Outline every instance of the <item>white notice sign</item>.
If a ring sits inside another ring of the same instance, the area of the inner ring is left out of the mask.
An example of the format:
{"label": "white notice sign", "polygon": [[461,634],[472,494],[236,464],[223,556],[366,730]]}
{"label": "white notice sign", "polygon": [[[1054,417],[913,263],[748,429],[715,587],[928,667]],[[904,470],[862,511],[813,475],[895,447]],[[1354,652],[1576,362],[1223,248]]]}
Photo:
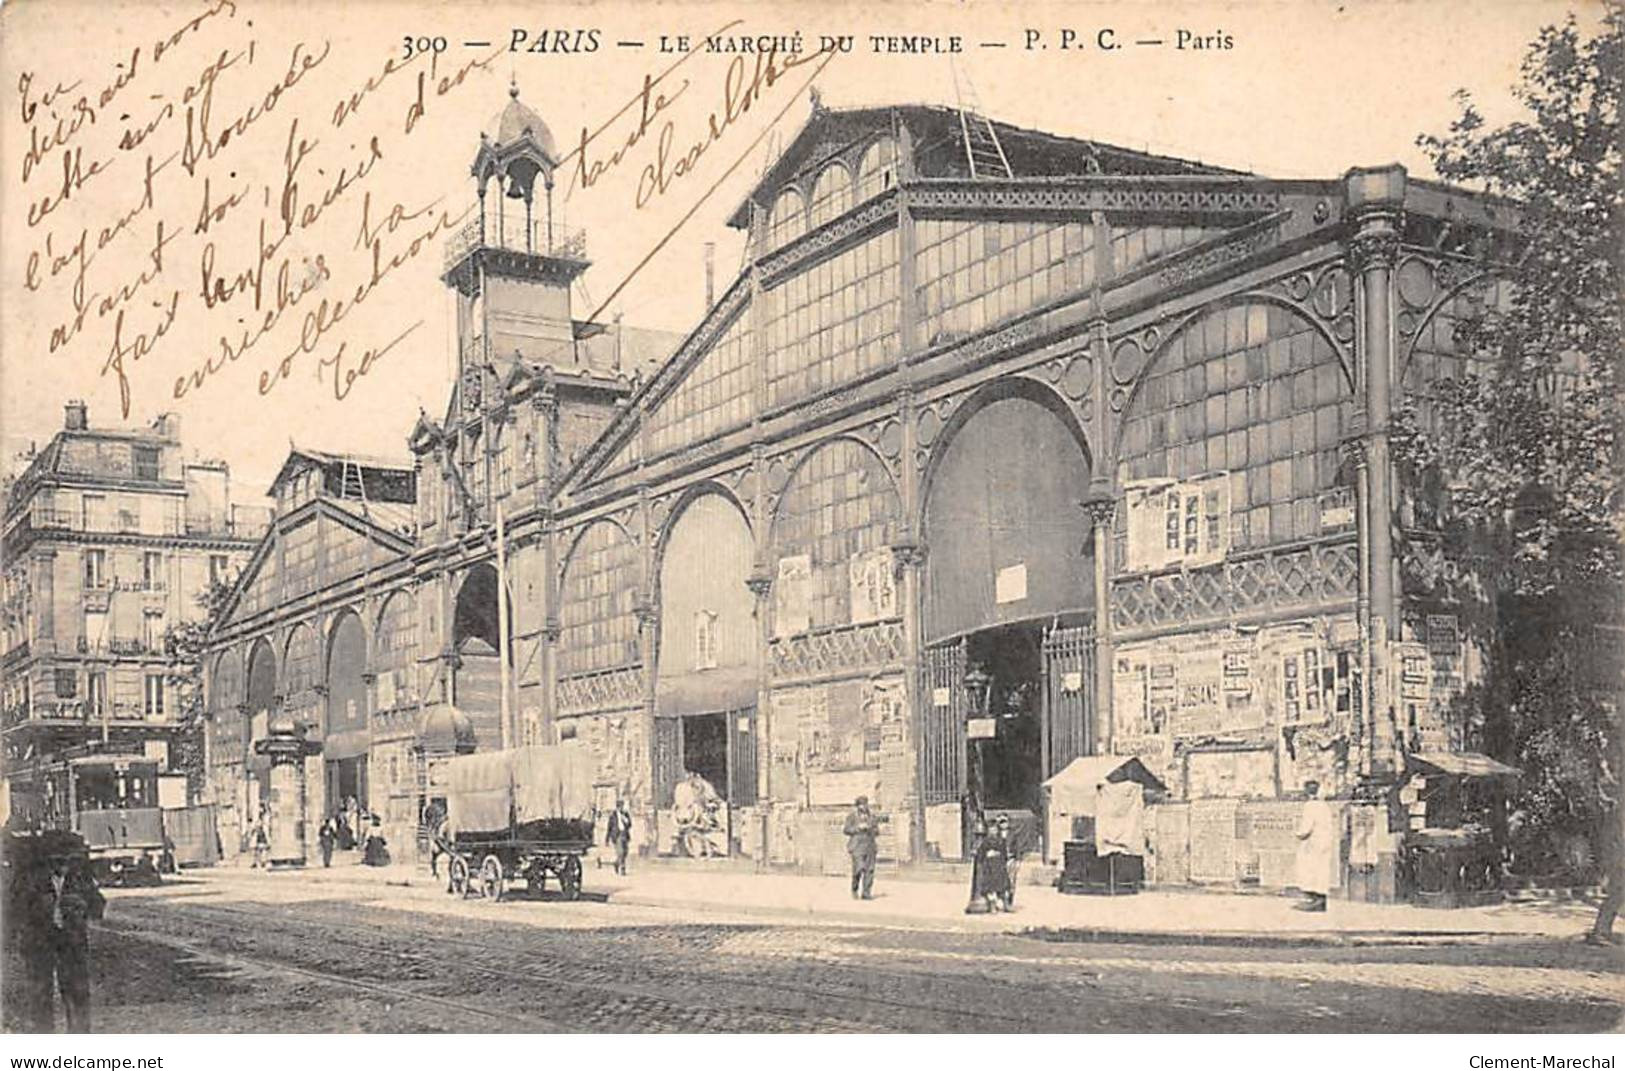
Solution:
{"label": "white notice sign", "polygon": [[997,723],[995,718],[974,718],[967,721],[967,739],[994,739],[997,734]]}
{"label": "white notice sign", "polygon": [[1026,600],[1027,595],[1027,577],[1024,563],[1018,563],[998,571],[995,580],[995,600],[999,605]]}

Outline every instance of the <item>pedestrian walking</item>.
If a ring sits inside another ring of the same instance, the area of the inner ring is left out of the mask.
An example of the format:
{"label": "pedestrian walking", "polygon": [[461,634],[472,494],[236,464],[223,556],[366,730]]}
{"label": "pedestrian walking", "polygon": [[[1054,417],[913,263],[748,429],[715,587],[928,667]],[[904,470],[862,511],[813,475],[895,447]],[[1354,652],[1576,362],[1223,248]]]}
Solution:
{"label": "pedestrian walking", "polygon": [[23,933],[29,941],[25,951],[30,973],[30,993],[35,1031],[43,1033],[55,1030],[54,997],[60,992],[67,1033],[87,1033],[90,1029],[90,974],[88,954],[88,920],[102,918],[106,902],[89,872],[88,861],[82,851],[55,845],[40,871],[34,875],[24,911]]}
{"label": "pedestrian walking", "polygon": [[390,855],[387,849],[387,841],[379,816],[372,814],[367,830],[362,861],[364,865],[375,867],[387,866],[390,861]]}
{"label": "pedestrian walking", "polygon": [[1010,849],[1009,821],[1007,816],[999,815],[992,824],[980,823],[973,864],[971,902],[967,905],[966,914],[977,914],[1014,909],[1009,869]]}
{"label": "pedestrian walking", "polygon": [[1326,912],[1337,848],[1337,839],[1334,834],[1334,815],[1329,803],[1318,798],[1319,786],[1318,781],[1310,780],[1303,785],[1307,798],[1295,833],[1298,841],[1296,863],[1297,884],[1306,900],[1297,906],[1301,911]]}
{"label": "pedestrian walking", "polygon": [[323,867],[328,869],[331,865],[331,860],[337,838],[336,823],[333,816],[329,815],[320,825],[318,835],[318,843]]}
{"label": "pedestrian walking", "polygon": [[425,816],[429,832],[431,876],[438,879],[438,862],[440,857],[451,855],[451,847],[447,811],[443,804],[437,802],[430,805]]}
{"label": "pedestrian walking", "polygon": [[1605,869],[1606,892],[1585,940],[1587,944],[1609,947],[1614,944],[1613,927],[1625,897],[1625,842],[1625,830],[1621,830],[1621,817],[1618,813],[1605,817],[1600,840],[1600,853]]}
{"label": "pedestrian walking", "polygon": [[606,841],[615,851],[614,869],[616,874],[624,876],[627,872],[627,861],[631,835],[631,827],[632,819],[624,799],[618,798],[614,808],[610,813],[607,822]]}
{"label": "pedestrian walking", "polygon": [[866,796],[858,796],[853,808],[846,818],[843,828],[852,865],[851,894],[853,898],[873,899],[872,891],[877,854],[877,837],[879,820],[871,810]]}
{"label": "pedestrian walking", "polygon": [[262,804],[252,832],[253,857],[252,868],[264,868],[268,866],[268,855],[270,846],[268,825],[270,820],[269,807]]}

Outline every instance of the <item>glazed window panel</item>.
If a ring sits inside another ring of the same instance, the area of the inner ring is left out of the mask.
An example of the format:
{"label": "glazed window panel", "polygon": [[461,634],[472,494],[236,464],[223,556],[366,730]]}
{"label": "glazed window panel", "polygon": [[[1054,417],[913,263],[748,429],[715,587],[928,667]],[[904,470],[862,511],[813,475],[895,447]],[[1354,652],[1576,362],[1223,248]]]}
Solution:
{"label": "glazed window panel", "polygon": [[641,663],[641,652],[634,603],[638,581],[637,556],[634,544],[617,525],[602,520],[587,528],[572,552],[563,577],[560,607],[559,673],[563,676],[600,671]]}
{"label": "glazed window panel", "polygon": [[824,169],[815,183],[809,211],[810,218],[809,227],[814,230],[852,208],[852,184],[850,175],[845,166],[835,162]]}
{"label": "glazed window panel", "polygon": [[929,345],[960,337],[1090,287],[1094,283],[1093,228],[1083,223],[995,222],[922,220],[916,226],[916,270],[925,336]]}
{"label": "glazed window panel", "polygon": [[289,595],[301,595],[314,590],[318,584],[319,576],[317,556],[318,549],[317,526],[316,521],[309,521],[286,533],[283,551],[283,567],[286,573],[286,585]]}
{"label": "glazed window panel", "polygon": [[1140,266],[1160,259],[1223,233],[1223,229],[1195,227],[1149,226],[1134,228],[1113,228],[1112,241],[1112,255],[1114,272],[1121,275]]}
{"label": "glazed window panel", "polygon": [[806,581],[806,620],[813,629],[843,625],[853,622],[851,561],[868,552],[888,547],[895,533],[900,506],[889,475],[872,452],[851,440],[838,440],[817,449],[797,468],[782,496],[772,530],[774,560],[807,556],[811,571]]}
{"label": "glazed window panel", "polygon": [[856,188],[856,203],[862,203],[893,187],[896,181],[897,159],[897,146],[894,139],[887,137],[876,142],[866,150],[859,164]]}
{"label": "glazed window panel", "polygon": [[772,247],[781,246],[800,236],[806,230],[806,203],[798,190],[790,188],[781,192],[772,209],[769,223],[768,244]]}
{"label": "glazed window panel", "polygon": [[649,417],[651,453],[658,454],[695,443],[748,423],[754,412],[750,367],[751,352],[749,314],[746,309],[739,313],[709,350],[672,391],[659,401]]}
{"label": "glazed window panel", "polygon": [[1201,520],[1215,542],[1236,549],[1318,537],[1341,528],[1327,521],[1340,474],[1339,447],[1350,418],[1351,394],[1332,346],[1312,326],[1287,310],[1265,305],[1246,305],[1211,311],[1173,337],[1143,381],[1124,421],[1119,476],[1125,484],[1156,480],[1189,481],[1222,472],[1230,474],[1228,485],[1215,504],[1224,506],[1230,516]]}
{"label": "glazed window panel", "polygon": [[309,626],[302,625],[296,628],[288,643],[285,665],[284,694],[291,698],[315,686],[319,682],[320,664],[315,633]]}
{"label": "glazed window panel", "polygon": [[893,364],[899,352],[898,238],[892,229],[798,273],[767,293],[767,381],[768,405],[775,407],[813,396]]}
{"label": "glazed window panel", "polygon": [[412,705],[417,699],[415,666],[417,654],[417,625],[412,596],[403,591],[390,596],[380,615],[376,640],[377,708],[383,710]]}

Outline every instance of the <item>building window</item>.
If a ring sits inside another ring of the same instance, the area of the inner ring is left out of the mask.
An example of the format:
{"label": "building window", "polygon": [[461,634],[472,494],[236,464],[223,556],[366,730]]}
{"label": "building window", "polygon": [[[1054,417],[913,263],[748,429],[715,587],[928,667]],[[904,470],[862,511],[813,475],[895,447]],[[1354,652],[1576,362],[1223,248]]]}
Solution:
{"label": "building window", "polygon": [[700,610],[695,613],[694,669],[699,670],[717,667],[719,632],[719,614],[709,610]]}
{"label": "building window", "polygon": [[857,188],[857,201],[862,202],[882,192],[895,184],[897,148],[895,141],[890,138],[883,138],[867,149],[860,163]]}
{"label": "building window", "polygon": [[88,494],[82,496],[82,527],[86,530],[98,530],[106,524],[106,497],[102,495]]}
{"label": "building window", "polygon": [[107,585],[106,551],[101,549],[91,549],[84,552],[84,587],[88,589],[104,589]]}
{"label": "building window", "polygon": [[770,247],[776,247],[787,243],[802,234],[805,229],[805,202],[799,191],[791,186],[782,192],[773,206],[769,227],[768,243]]}
{"label": "building window", "polygon": [[164,616],[160,613],[148,613],[143,616],[143,644],[146,651],[160,653],[164,650]]}
{"label": "building window", "polygon": [[159,450],[155,447],[135,446],[133,450],[133,457],[136,479],[153,480],[159,479]]}
{"label": "building window", "polygon": [[148,551],[143,553],[143,585],[146,590],[162,590],[164,586],[164,566],[163,555],[159,552]]}
{"label": "building window", "polygon": [[145,679],[145,697],[144,710],[146,718],[153,719],[163,717],[165,712],[165,684],[164,677],[160,674],[148,674]]}
{"label": "building window", "polygon": [[599,671],[638,663],[641,659],[637,619],[633,605],[638,578],[638,560],[635,546],[622,529],[612,522],[600,521],[589,527],[572,550],[564,574],[560,597],[561,638],[558,649],[560,675]]}
{"label": "building window", "polygon": [[55,685],[55,696],[60,699],[72,699],[77,697],[77,673],[71,669],[58,669],[54,671]]}
{"label": "building window", "polygon": [[211,585],[218,585],[226,583],[229,570],[229,560],[226,554],[211,554],[209,560],[209,572]]}
{"label": "building window", "polygon": [[109,712],[108,701],[108,685],[106,673],[98,671],[87,674],[87,688],[86,695],[88,715],[98,717],[103,716]]}
{"label": "building window", "polygon": [[815,185],[810,209],[811,227],[816,228],[844,213],[851,207],[852,187],[850,175],[845,166],[835,162],[826,168],[819,177]]}

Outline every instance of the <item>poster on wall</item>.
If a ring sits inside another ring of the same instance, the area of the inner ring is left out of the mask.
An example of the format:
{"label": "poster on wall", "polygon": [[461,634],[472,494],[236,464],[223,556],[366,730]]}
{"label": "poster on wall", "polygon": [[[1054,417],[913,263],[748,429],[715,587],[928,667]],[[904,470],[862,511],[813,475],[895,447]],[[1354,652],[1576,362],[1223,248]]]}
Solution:
{"label": "poster on wall", "polygon": [[776,690],[772,695],[772,711],[769,723],[770,795],[779,801],[799,801],[803,795],[799,770],[801,732],[807,709],[807,694],[804,688]]}
{"label": "poster on wall", "polygon": [[1194,645],[1178,659],[1177,689],[1178,703],[1171,730],[1173,735],[1185,737],[1217,733],[1221,726],[1221,653],[1217,641],[1205,641]]}
{"label": "poster on wall", "polygon": [[1154,571],[1162,568],[1170,560],[1165,533],[1165,501],[1172,482],[1165,480],[1132,482],[1127,485],[1125,497],[1128,519],[1127,569],[1131,571]]}
{"label": "poster on wall", "polygon": [[776,638],[784,638],[806,632],[811,626],[810,591],[812,572],[810,555],[795,555],[779,559],[777,575],[773,588],[774,608],[774,634]]}
{"label": "poster on wall", "polygon": [[1236,815],[1238,801],[1234,799],[1204,799],[1191,802],[1189,828],[1190,858],[1190,880],[1197,882],[1232,882],[1236,875]]}
{"label": "poster on wall", "polygon": [[1147,667],[1147,714],[1148,730],[1151,735],[1159,736],[1168,732],[1172,724],[1178,698],[1178,674],[1177,665],[1173,660],[1164,659],[1150,662]]}
{"label": "poster on wall", "polygon": [[1139,737],[1148,733],[1147,668],[1141,655],[1122,652],[1114,658],[1112,695],[1115,733],[1127,737]]}
{"label": "poster on wall", "polygon": [[849,563],[851,617],[852,623],[865,623],[893,618],[898,615],[893,556],[889,548],[881,548],[853,557]]}
{"label": "poster on wall", "polygon": [[1261,704],[1257,702],[1252,671],[1254,644],[1251,639],[1228,642],[1223,648],[1221,669],[1222,701],[1221,728],[1226,731],[1236,731],[1255,728],[1263,724],[1263,713]]}

